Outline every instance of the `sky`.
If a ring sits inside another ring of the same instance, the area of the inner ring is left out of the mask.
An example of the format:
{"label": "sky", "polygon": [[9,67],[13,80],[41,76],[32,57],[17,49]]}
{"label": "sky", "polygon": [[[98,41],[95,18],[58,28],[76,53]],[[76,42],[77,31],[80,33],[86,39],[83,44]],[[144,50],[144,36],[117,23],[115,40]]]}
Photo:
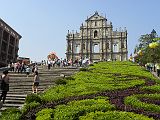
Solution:
{"label": "sky", "polygon": [[0,0],[0,18],[3,20],[21,35],[22,37],[19,44],[19,53],[18,53],[20,57],[29,57],[33,61],[40,61],[46,59],[48,54],[54,50],[59,58],[65,58],[66,47],[67,43],[66,39],[67,31],[70,30],[79,31],[80,26],[86,19],[92,15],[97,11],[100,15],[104,16],[106,15],[107,20],[112,22],[113,30],[126,27],[128,34],[128,54],[133,53],[135,47],[138,42],[139,37],[144,34],[149,34],[154,28],[159,36],[160,32],[160,17],[159,13],[160,9],[159,4],[160,6],[160,0]]}

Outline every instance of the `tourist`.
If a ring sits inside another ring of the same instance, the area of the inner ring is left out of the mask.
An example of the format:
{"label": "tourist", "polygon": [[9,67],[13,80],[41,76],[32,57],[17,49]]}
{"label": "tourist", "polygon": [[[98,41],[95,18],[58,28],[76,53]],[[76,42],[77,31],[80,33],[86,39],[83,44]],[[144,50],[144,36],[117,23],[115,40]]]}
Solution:
{"label": "tourist", "polygon": [[35,65],[33,65],[32,68],[32,73],[34,73],[35,67]]}
{"label": "tourist", "polygon": [[159,78],[160,74],[160,67],[158,63],[156,63],[155,67],[156,66],[157,75]]}
{"label": "tourist", "polygon": [[14,63],[14,72],[16,73],[18,70],[18,63]]}
{"label": "tourist", "polygon": [[51,61],[49,59],[48,64],[48,70],[52,69],[51,68]]}
{"label": "tourist", "polygon": [[21,66],[21,70],[20,70],[22,74],[23,71],[24,73],[26,69],[25,68],[25,63],[22,63]]}
{"label": "tourist", "polygon": [[36,63],[35,66],[34,72],[36,72],[37,71],[38,73],[38,65]]}
{"label": "tourist", "polygon": [[8,70],[4,71],[2,76],[1,77],[1,89],[2,93],[0,97],[0,102],[3,98],[3,104],[5,101],[7,93],[9,90],[9,80],[8,71],[6,71]]}
{"label": "tourist", "polygon": [[77,66],[78,68],[78,59],[75,59],[74,63],[76,68]]}
{"label": "tourist", "polygon": [[27,65],[26,71],[27,77],[28,77],[31,71],[30,67],[28,66]]}
{"label": "tourist", "polygon": [[79,61],[79,65],[81,68],[82,64],[82,58],[80,58]]}
{"label": "tourist", "polygon": [[35,91],[37,95],[39,83],[40,79],[38,73],[38,71],[35,71],[34,73],[34,77],[32,89],[32,93],[35,93]]}

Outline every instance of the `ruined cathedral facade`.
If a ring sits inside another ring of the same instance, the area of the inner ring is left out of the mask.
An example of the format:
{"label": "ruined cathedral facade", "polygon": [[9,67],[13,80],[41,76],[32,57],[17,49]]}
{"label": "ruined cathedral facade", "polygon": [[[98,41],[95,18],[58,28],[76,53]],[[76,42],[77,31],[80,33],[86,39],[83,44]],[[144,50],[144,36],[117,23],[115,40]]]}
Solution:
{"label": "ruined cathedral facade", "polygon": [[77,59],[86,59],[86,58],[93,62],[100,61],[126,61],[127,59],[128,54],[127,45],[127,31],[124,27],[123,31],[121,28],[118,30],[113,31],[113,28],[112,23],[107,21],[106,17],[104,17],[98,14],[98,12],[95,12],[95,14],[86,19],[84,24],[83,22],[81,26],[80,27],[80,32],[76,32],[72,31],[73,32],[68,31],[67,38],[67,50],[66,54],[67,60],[71,60],[73,61]]}

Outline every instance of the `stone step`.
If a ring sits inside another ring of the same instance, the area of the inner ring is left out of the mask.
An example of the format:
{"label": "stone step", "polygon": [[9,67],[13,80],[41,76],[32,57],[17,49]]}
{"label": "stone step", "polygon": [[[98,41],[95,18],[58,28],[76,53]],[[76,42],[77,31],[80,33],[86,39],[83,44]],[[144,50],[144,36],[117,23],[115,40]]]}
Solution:
{"label": "stone step", "polygon": [[24,104],[25,101],[24,100],[16,99],[6,99],[5,102],[5,104]]}
{"label": "stone step", "polygon": [[[28,85],[28,87],[32,87],[33,83],[34,82],[29,82],[24,84],[24,82],[20,84],[16,83],[12,84],[14,83],[10,84],[10,90],[13,88],[26,88]],[[40,82],[39,84],[39,88],[41,86],[47,87],[45,86],[49,86],[55,83],[51,82]]]}
{"label": "stone step", "polygon": [[12,103],[14,104],[6,103],[2,105],[4,106],[2,107],[9,108],[14,107],[18,108],[22,106],[23,106],[24,103],[17,104],[19,103],[16,104]]}
{"label": "stone step", "polygon": [[[23,85],[19,86],[10,86],[10,90],[9,91],[13,90],[24,89],[31,88],[32,86],[32,84],[28,85],[25,85],[21,86]],[[53,84],[54,83],[50,83],[42,84],[40,83],[38,87],[39,88],[43,88],[48,86],[52,86]]]}
{"label": "stone step", "polygon": [[[32,91],[31,87],[30,89],[23,90],[21,89],[17,90],[19,89],[15,90],[12,90],[7,93],[11,93],[9,94],[13,93],[11,94],[15,93],[13,94],[20,93],[27,93]],[[42,87],[44,88],[38,88],[39,93],[40,92],[44,90],[45,89],[47,88]]]}
{"label": "stone step", "polygon": [[6,99],[9,100],[23,100],[24,101],[26,97],[17,97],[7,96]]}
{"label": "stone step", "polygon": [[[32,91],[32,89],[29,89],[25,90],[13,91],[13,90],[8,92],[9,94],[13,94],[17,95],[22,94],[20,95],[31,93]],[[39,92],[43,91],[43,89],[37,91],[39,91]]]}
{"label": "stone step", "polygon": [[9,94],[8,92],[7,97],[9,96],[10,97],[17,97],[22,98],[26,98],[27,95],[25,94],[21,95],[15,94]]}
{"label": "stone step", "polygon": [[[16,77],[18,78],[13,77],[15,78],[10,78],[10,82],[15,81],[20,81],[18,82],[25,81],[33,81],[34,77],[30,78],[26,78],[28,77],[24,78]],[[40,79],[41,81],[49,79],[49,80],[52,79],[58,78],[62,76],[58,75],[59,76],[53,76],[49,75],[50,76],[40,76]]]}
{"label": "stone step", "polygon": [[[22,107],[25,101],[26,95],[32,93],[32,88],[34,74],[30,74],[28,78],[25,73],[19,73],[9,72],[10,78],[10,89],[7,94],[5,104],[3,104],[3,106],[0,110],[0,112],[6,109],[7,108],[14,107],[18,108]],[[50,70],[48,70],[44,68],[41,67],[43,66],[38,66],[40,79],[40,83],[38,89],[38,93],[41,92],[42,92],[46,89],[54,85],[55,84],[54,81],[60,78],[62,78],[64,77],[60,75],[63,74],[67,77],[72,75],[78,71],[80,71],[76,68],[53,68]]]}

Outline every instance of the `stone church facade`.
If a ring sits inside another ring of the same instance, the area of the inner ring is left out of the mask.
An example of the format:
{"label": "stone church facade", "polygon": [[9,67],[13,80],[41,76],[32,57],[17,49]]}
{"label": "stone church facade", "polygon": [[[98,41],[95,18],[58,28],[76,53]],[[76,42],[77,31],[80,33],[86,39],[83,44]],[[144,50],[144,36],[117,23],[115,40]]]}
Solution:
{"label": "stone church facade", "polygon": [[124,27],[123,31],[121,28],[117,31],[118,30],[113,31],[113,28],[112,23],[107,21],[106,17],[104,17],[98,14],[98,12],[95,12],[95,14],[86,19],[84,24],[83,22],[81,26],[80,27],[80,32],[73,32],[68,31],[68,33],[66,37],[67,43],[67,47],[66,56],[67,60],[71,60],[74,61],[74,60],[82,58],[82,59],[86,59],[86,58],[93,62],[100,61],[125,61],[128,59],[127,40],[127,31]]}

